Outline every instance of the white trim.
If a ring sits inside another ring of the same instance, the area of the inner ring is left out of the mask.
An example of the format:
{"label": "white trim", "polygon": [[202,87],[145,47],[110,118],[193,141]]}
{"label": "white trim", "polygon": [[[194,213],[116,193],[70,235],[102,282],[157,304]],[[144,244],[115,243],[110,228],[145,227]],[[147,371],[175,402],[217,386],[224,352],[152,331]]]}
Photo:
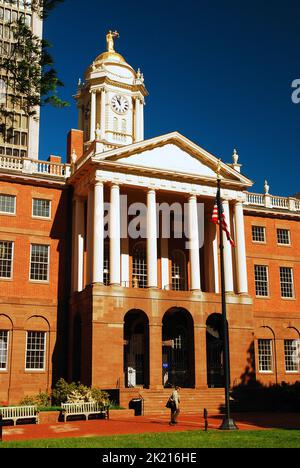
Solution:
{"label": "white trim", "polygon": [[[258,298],[269,298],[270,296],[270,290],[269,273],[269,266],[264,264],[254,264],[254,275],[255,297]],[[266,268],[267,278],[267,282],[268,294],[266,295],[258,295],[256,292],[256,284],[255,271],[255,267],[264,267]]]}
{"label": "white trim", "polygon": [[[25,372],[30,373],[28,372],[38,373],[42,373],[46,372],[46,363],[47,343],[47,333],[46,331],[26,330],[26,336],[25,355]],[[44,355],[43,364],[43,368],[34,369],[30,368],[27,368],[27,358],[28,340],[28,333],[43,333],[44,335],[44,349],[43,351]]]}
{"label": "white trim", "polygon": [[14,272],[14,248],[15,242],[10,240],[2,240],[1,238],[0,242],[7,242],[12,243],[12,250],[11,267],[11,276],[9,277],[1,277],[0,275],[0,281],[8,281],[13,280]]}
{"label": "white trim", "polygon": [[[295,294],[294,275],[294,268],[290,266],[285,266],[279,265],[279,275],[280,287],[281,299],[284,300],[288,299],[293,300],[295,300],[296,299]],[[283,296],[282,293],[282,289],[281,272],[281,268],[291,269],[291,283],[284,282],[284,284],[291,284],[292,290],[292,296]]]}
{"label": "white trim", "polygon": [[[33,197],[32,200],[32,217],[33,219],[50,220],[52,219],[52,202],[51,200],[38,197]],[[36,200],[45,201],[49,202],[49,216],[38,216],[33,214],[33,209],[34,201]]]}
{"label": "white trim", "polygon": [[[280,246],[286,247],[290,247],[292,245],[291,242],[291,233],[290,229],[286,228],[276,228],[277,245]],[[288,233],[288,238],[289,242],[287,243],[280,243],[278,240],[278,232],[279,230],[283,231],[287,231]]]}
{"label": "white trim", "polygon": [[4,196],[12,198],[14,198],[14,212],[10,212],[0,211],[1,216],[2,215],[6,215],[15,216],[16,214],[16,209],[17,199],[16,195],[12,195],[4,193],[0,193],[0,196]]}
{"label": "white trim", "polygon": [[[274,355],[273,344],[274,340],[270,338],[258,338],[258,343],[257,341],[258,349],[258,369],[259,373],[264,374],[274,374]],[[271,370],[261,370],[260,367],[260,360],[259,345],[259,341],[266,341],[270,342],[270,348],[271,354],[270,352],[271,362]]]}
{"label": "white trim", "polygon": [[9,359],[9,354],[10,336],[10,332],[9,330],[1,329],[0,328],[0,332],[7,332],[7,341],[6,358],[6,367],[4,368],[0,368],[0,373],[3,372],[3,373],[7,372],[9,367],[8,363]]}
{"label": "white trim", "polygon": [[[35,243],[30,243],[30,249],[29,268],[29,281],[31,282],[43,284],[49,284],[50,272],[50,245],[48,244],[40,244],[33,242]],[[47,280],[41,280],[31,279],[31,266],[32,260],[31,262],[32,254],[32,247],[33,245],[42,246],[48,247],[48,261],[47,276]]]}

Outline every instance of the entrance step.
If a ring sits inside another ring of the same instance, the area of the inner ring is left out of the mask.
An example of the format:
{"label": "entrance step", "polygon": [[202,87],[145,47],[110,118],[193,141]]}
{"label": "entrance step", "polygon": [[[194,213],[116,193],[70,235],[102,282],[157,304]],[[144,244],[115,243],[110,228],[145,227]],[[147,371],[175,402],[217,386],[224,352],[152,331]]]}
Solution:
{"label": "entrance step", "polygon": [[[181,399],[181,410],[183,413],[196,414],[203,414],[204,409],[207,409],[209,415],[213,415],[220,414],[224,406],[225,398],[224,389],[181,389],[180,393]],[[120,405],[128,409],[131,399],[141,398],[143,401],[143,409],[144,415],[149,415],[160,414],[169,415],[170,410],[164,407],[173,389],[152,390],[145,389],[125,389],[120,391]]]}

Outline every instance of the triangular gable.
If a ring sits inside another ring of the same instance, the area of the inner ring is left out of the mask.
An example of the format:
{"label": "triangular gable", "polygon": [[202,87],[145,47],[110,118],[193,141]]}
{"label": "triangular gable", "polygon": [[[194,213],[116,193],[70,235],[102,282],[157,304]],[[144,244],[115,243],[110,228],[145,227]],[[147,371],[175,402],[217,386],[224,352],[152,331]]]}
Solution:
{"label": "triangular gable", "polygon": [[[166,172],[215,179],[219,159],[214,156],[177,132],[169,134],[161,136],[130,145],[104,153],[95,155],[96,160],[108,162],[113,162],[118,165],[142,168],[149,170]],[[240,183],[244,185],[251,186],[252,182],[225,163],[221,163],[221,176],[229,181]]]}
{"label": "triangular gable", "polygon": [[201,176],[215,177],[215,173],[212,169],[174,144],[167,144],[167,145],[149,150],[120,159],[115,162],[127,165],[131,165],[165,171],[183,173]]}

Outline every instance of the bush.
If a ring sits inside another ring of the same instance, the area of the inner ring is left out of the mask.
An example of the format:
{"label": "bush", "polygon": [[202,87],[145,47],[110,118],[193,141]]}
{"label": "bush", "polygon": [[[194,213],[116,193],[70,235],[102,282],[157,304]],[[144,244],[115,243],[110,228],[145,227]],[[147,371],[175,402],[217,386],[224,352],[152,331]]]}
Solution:
{"label": "bush", "polygon": [[62,403],[66,403],[70,394],[77,389],[77,384],[73,382],[69,385],[62,377],[56,384],[53,390],[52,395],[52,404],[60,406],[61,404]]}
{"label": "bush", "polygon": [[93,402],[97,402],[101,404],[109,404],[109,397],[108,393],[107,393],[95,388],[91,388],[87,387],[82,384],[73,382],[69,384],[63,379],[60,379],[55,386],[53,390],[52,396],[53,404],[57,405],[61,405],[61,403],[74,403]]}
{"label": "bush", "polygon": [[34,396],[26,396],[19,402],[20,406],[31,406],[46,407],[50,407],[51,405],[51,397],[48,393],[44,392],[40,392],[40,393]]}

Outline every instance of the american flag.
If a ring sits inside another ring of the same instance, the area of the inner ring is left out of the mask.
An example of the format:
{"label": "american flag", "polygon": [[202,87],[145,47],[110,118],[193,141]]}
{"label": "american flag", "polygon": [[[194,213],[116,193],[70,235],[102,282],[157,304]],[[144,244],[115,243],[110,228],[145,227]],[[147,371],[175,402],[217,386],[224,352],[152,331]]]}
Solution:
{"label": "american flag", "polygon": [[[224,211],[223,206],[221,201],[220,199],[221,209],[222,229],[226,234],[227,239],[230,243],[232,247],[236,247],[234,241],[231,236],[226,220]],[[220,196],[219,193],[215,201],[212,217],[212,221],[215,225],[219,224],[219,218],[218,203],[218,199]]]}

